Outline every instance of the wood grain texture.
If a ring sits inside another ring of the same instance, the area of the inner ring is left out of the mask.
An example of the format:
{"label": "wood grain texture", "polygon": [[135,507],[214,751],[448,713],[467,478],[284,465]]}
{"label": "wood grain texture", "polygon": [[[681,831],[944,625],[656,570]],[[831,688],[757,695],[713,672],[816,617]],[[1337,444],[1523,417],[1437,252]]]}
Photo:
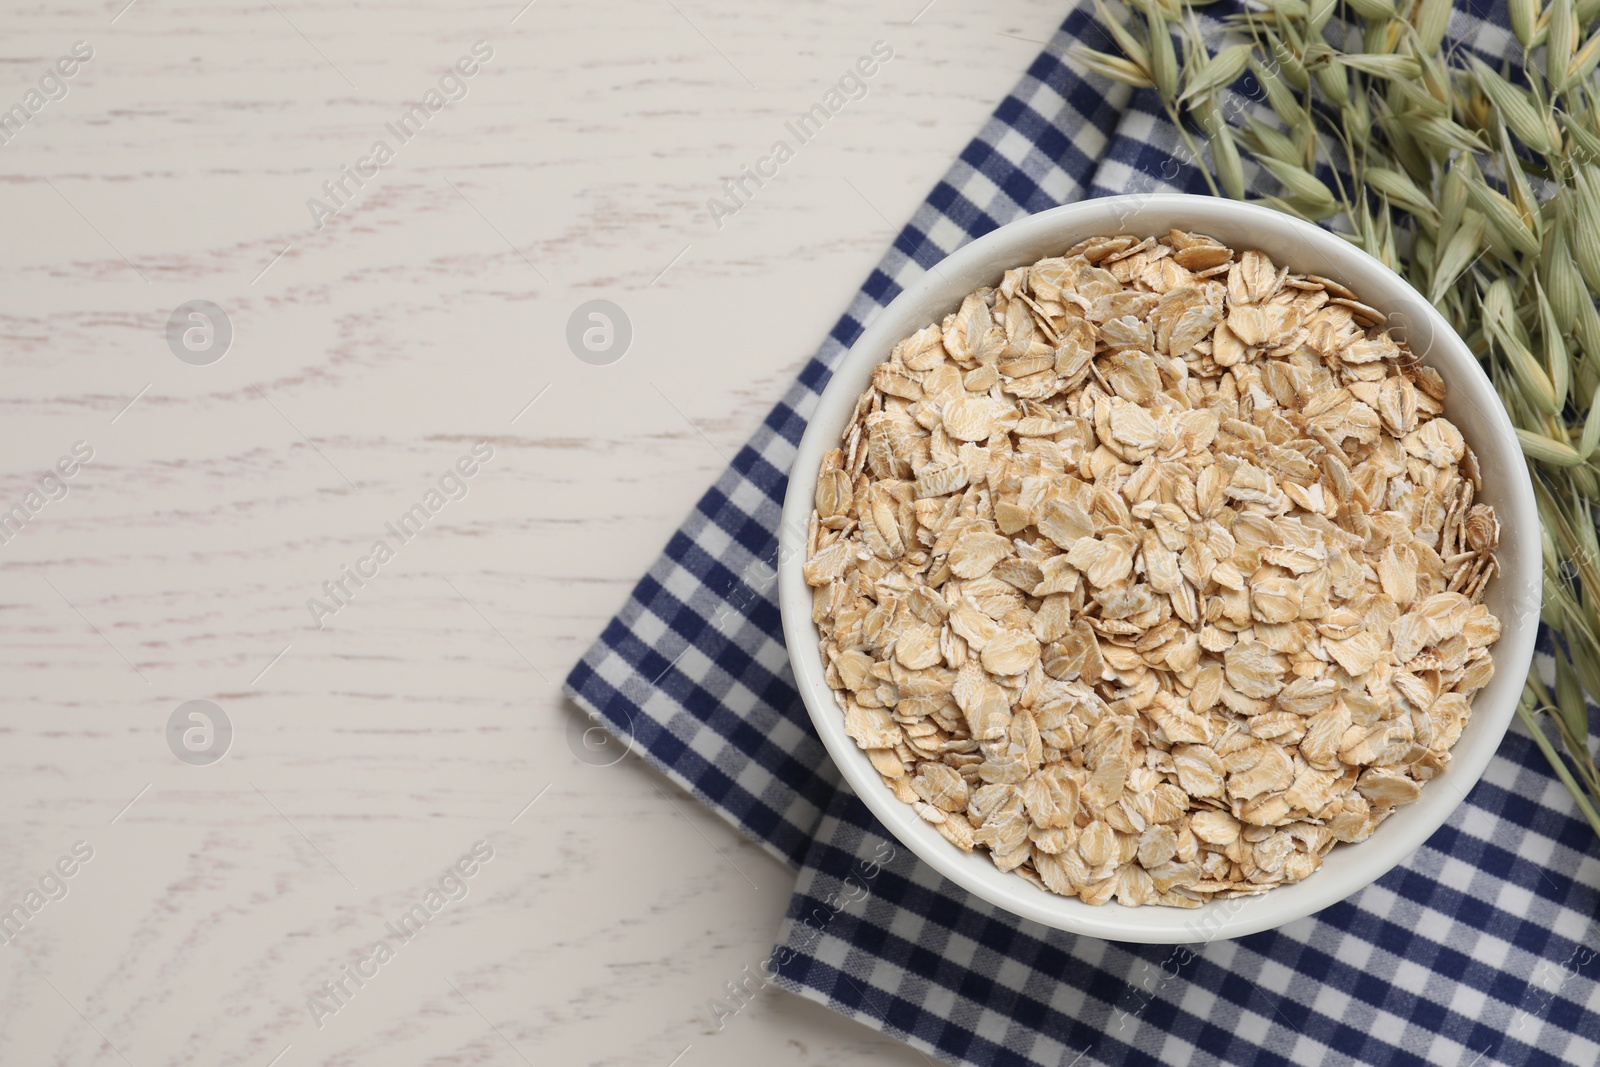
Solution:
{"label": "wood grain texture", "polygon": [[[10,907],[78,840],[95,853],[0,952],[0,1063],[84,1065],[625,1064],[920,1064],[917,1053],[799,999],[769,990],[718,1031],[705,1002],[769,951],[793,876],[634,760],[600,769],[574,759],[557,683],[823,336],[904,220],[1028,63],[1063,12],[1044,0],[820,1],[635,0],[317,5],[291,0],[225,7],[162,0],[5,4],[0,111],[17,102],[80,39],[95,55],[0,151],[0,513],[16,505],[78,440],[94,458],[0,550],[1,909]],[[743,208],[718,228],[704,204],[880,38],[898,55]],[[467,87],[320,229],[306,205],[481,38],[494,50]],[[319,629],[306,605],[480,440],[495,453],[451,503]],[[495,850],[453,902],[331,1015],[314,1021],[306,998],[355,960],[478,839]],[[566,348],[568,314],[595,297],[625,308],[635,339],[620,363],[590,367]],[[191,698],[217,702],[236,732],[220,763],[190,767],[166,748],[167,716]],[[235,339],[219,363],[191,367],[167,350],[167,315],[197,297],[224,307]]]}

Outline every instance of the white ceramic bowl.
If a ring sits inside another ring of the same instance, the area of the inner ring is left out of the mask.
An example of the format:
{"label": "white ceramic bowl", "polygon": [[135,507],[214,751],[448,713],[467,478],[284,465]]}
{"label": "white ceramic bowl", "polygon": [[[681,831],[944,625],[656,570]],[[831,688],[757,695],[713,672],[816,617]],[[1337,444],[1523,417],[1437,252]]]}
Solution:
{"label": "white ceramic bowl", "polygon": [[[1512,426],[1475,357],[1429,303],[1392,271],[1335,235],[1271,210],[1218,198],[1182,195],[1140,195],[1089,200],[1033,215],[975,240],[941,262],[872,321],[840,364],[811,417],[790,474],[782,524],[779,579],[783,627],[797,684],[817,731],[852,788],[895,837],[939,873],[982,899],[1021,917],[1074,933],[1130,942],[1187,943],[1247,935],[1304,917],[1350,896],[1404,860],[1443,824],[1484,772],[1510,722],[1531,661],[1541,594],[1541,541],[1531,483]],[[1000,282],[1004,270],[1059,253],[1091,235],[1165,235],[1172,227],[1210,235],[1236,249],[1258,249],[1293,271],[1332,277],[1391,318],[1420,360],[1437,368],[1449,387],[1445,414],[1459,427],[1479,458],[1484,488],[1480,500],[1494,506],[1502,524],[1498,575],[1485,598],[1505,627],[1492,653],[1496,676],[1475,697],[1472,714],[1443,774],[1426,785],[1417,801],[1396,811],[1366,842],[1337,846],[1322,867],[1302,882],[1246,898],[1210,902],[1197,909],[1088,905],[1041,890],[1013,873],[999,871],[982,852],[961,853],[893,795],[843,728],[843,717],[826,684],[803,566],[818,469],[825,452],[837,445],[854,404],[899,339],[955,310],[967,292]]]}

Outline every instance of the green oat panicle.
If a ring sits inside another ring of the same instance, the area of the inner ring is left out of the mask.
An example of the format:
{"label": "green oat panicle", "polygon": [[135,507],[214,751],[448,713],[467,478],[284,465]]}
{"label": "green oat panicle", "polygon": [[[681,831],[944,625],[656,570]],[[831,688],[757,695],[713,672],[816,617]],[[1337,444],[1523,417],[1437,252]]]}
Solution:
{"label": "green oat panicle", "polygon": [[1600,775],[1590,751],[1588,700],[1600,700],[1600,320],[1594,296],[1600,281],[1600,0],[1508,0],[1517,56],[1497,68],[1446,41],[1452,0],[1266,0],[1217,21],[1198,0],[1129,0],[1138,11],[1117,12],[1094,0],[1102,23],[1122,55],[1079,50],[1076,59],[1104,77],[1154,91],[1214,194],[1261,203],[1326,226],[1398,271],[1458,327],[1500,393],[1530,466],[1546,534],[1544,620],[1558,635],[1553,686],[1533,670],[1517,712],[1585,817],[1600,835]]}

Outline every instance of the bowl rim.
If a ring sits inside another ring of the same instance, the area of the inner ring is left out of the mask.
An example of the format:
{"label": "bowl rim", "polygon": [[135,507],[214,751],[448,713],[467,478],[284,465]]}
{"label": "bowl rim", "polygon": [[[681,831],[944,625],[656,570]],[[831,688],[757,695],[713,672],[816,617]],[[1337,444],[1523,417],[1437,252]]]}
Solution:
{"label": "bowl rim", "polygon": [[[848,783],[892,836],[943,877],[1000,910],[1059,930],[1126,942],[1181,944],[1255,934],[1315,913],[1358,892],[1413,853],[1449,819],[1492,760],[1515,711],[1522,681],[1532,660],[1543,584],[1539,527],[1531,482],[1512,424],[1479,363],[1437,310],[1394,271],[1326,229],[1261,206],[1207,196],[1161,193],[1094,198],[1029,215],[972,240],[930,268],[867,322],[851,348],[839,359],[808,417],[789,473],[780,525],[778,561],[781,623],[796,686],[825,747]],[[1472,714],[1437,785],[1391,817],[1360,845],[1360,863],[1332,862],[1337,853],[1304,881],[1252,896],[1205,902],[1198,908],[1130,907],[1112,901],[1098,907],[1045,891],[1010,872],[1002,872],[980,853],[963,853],[888,791],[864,754],[843,732],[843,718],[823,677],[810,593],[801,572],[820,458],[834,446],[871,369],[912,331],[928,324],[926,304],[951,310],[978,285],[997,285],[1003,271],[1054,254],[1087,237],[1110,233],[1165,234],[1170,227],[1263,233],[1262,244],[1299,244],[1321,269],[1294,268],[1344,282],[1363,302],[1386,312],[1422,362],[1437,367],[1450,387],[1446,410],[1474,409],[1486,426],[1468,438],[1481,464],[1515,473],[1494,494],[1502,529],[1495,580],[1511,610],[1495,647],[1495,678],[1475,695]],[[1036,254],[1018,251],[1022,246],[1046,244],[1058,250]]]}

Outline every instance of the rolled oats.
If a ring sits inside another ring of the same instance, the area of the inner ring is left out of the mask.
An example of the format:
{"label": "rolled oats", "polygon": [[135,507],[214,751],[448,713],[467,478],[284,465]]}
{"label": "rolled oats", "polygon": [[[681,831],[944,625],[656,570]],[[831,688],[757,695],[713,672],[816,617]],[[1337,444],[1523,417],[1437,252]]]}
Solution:
{"label": "rolled oats", "polygon": [[967,296],[957,311],[905,338],[876,370],[839,445],[821,466],[805,573],[827,674],[847,730],[894,793],[953,843],[1054,892],[1086,901],[1195,907],[1211,898],[1256,893],[1309,876],[1338,842],[1358,842],[1444,768],[1469,715],[1471,695],[1491,679],[1500,623],[1481,602],[1501,530],[1492,508],[1480,502],[1477,460],[1459,430],[1442,416],[1445,383],[1384,329],[1385,317],[1327,278],[1293,275],[1256,250],[1236,252],[1206,236],[1174,231],[1164,238],[1097,237]]}

